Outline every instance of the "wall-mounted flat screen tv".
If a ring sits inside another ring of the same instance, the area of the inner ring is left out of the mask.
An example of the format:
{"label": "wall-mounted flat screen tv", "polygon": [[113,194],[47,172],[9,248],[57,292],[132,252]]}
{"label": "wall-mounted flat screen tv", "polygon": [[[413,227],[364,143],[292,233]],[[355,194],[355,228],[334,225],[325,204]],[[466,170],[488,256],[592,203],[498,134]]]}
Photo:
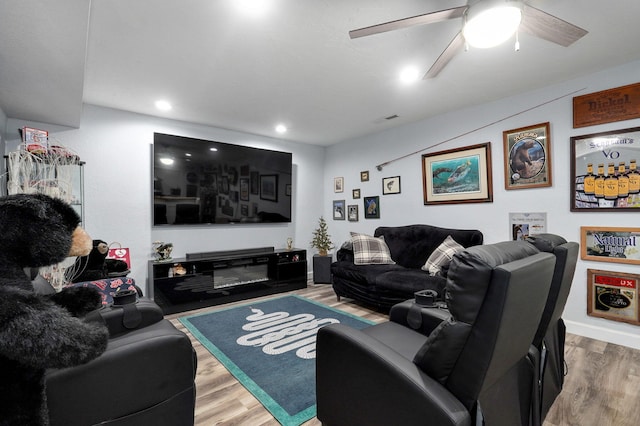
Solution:
{"label": "wall-mounted flat screen tv", "polygon": [[292,153],[283,152],[165,134],[155,133],[153,149],[153,226],[246,223],[268,223],[291,222]]}

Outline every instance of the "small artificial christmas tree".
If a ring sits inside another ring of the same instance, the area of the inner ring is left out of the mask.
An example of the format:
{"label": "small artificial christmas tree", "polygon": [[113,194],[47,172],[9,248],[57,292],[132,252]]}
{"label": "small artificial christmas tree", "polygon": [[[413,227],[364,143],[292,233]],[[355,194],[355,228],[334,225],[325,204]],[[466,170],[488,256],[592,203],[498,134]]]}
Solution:
{"label": "small artificial christmas tree", "polygon": [[327,224],[322,215],[319,220],[319,227],[312,233],[313,237],[311,243],[311,247],[317,248],[321,256],[326,256],[328,250],[334,248],[333,244],[328,233],[328,229]]}

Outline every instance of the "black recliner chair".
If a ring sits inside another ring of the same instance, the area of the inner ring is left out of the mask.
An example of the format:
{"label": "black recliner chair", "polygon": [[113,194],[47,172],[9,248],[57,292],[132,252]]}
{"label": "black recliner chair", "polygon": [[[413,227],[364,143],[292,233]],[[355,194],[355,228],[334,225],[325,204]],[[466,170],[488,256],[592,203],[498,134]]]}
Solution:
{"label": "black recliner chair", "polygon": [[568,242],[562,237],[551,234],[539,234],[528,238],[528,241],[535,245],[539,250],[552,253],[556,256],[556,266],[551,288],[543,316],[533,341],[533,345],[540,353],[540,386],[539,390],[540,398],[540,425],[544,420],[546,415],[562,389],[565,375],[565,366],[564,355],[566,328],[564,322],[561,317],[567,302],[576,267],[579,250],[579,244],[575,242]]}
{"label": "black recliner chair", "polygon": [[194,423],[196,355],[188,336],[174,327],[170,321],[163,319],[162,310],[151,300],[137,297],[133,290],[119,297],[114,297],[114,304],[88,315],[87,320],[103,321],[110,330],[110,337],[106,351],[101,356],[86,364],[70,368],[48,370],[46,374],[46,392],[51,426],[84,426],[93,425],[136,426],[145,425],[188,426]]}
{"label": "black recliner chair", "polygon": [[[568,298],[576,266],[579,249],[579,244],[575,242],[568,242],[561,236],[546,233],[529,236],[526,240],[541,251],[554,254],[556,258],[553,278],[543,313],[527,357],[522,360],[511,372],[480,397],[483,414],[488,424],[511,426],[516,424],[538,426],[542,424],[549,410],[562,389],[565,373],[564,349],[565,335],[565,326],[561,316]],[[520,416],[507,417],[504,410],[505,405],[522,407]]]}
{"label": "black recliner chair", "polygon": [[[456,255],[451,263],[445,290],[447,310],[440,303],[390,313],[390,321],[358,331],[339,324],[327,326],[319,330],[317,338],[316,381],[318,419],[327,425],[365,424],[370,425],[404,424],[470,425],[480,418],[478,400],[480,395],[503,377],[527,355],[540,321],[548,294],[555,263],[554,255],[540,252],[530,244],[522,241],[511,241],[489,245],[471,247]],[[519,417],[521,407],[504,407]],[[414,324],[416,331],[406,325],[407,315]]]}

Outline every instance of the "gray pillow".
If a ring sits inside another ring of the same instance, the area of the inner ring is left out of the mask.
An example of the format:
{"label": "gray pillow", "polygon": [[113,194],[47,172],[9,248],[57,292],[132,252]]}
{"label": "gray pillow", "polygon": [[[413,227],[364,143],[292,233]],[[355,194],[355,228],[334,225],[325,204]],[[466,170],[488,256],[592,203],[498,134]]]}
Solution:
{"label": "gray pillow", "polygon": [[358,265],[375,264],[396,264],[391,257],[390,251],[383,237],[377,237],[351,232],[351,241],[353,245],[354,259],[354,264]]}
{"label": "gray pillow", "polygon": [[465,248],[457,242],[449,235],[434,251],[429,257],[424,265],[421,269],[428,272],[432,276],[442,275],[442,269],[447,269],[455,254],[464,250]]}

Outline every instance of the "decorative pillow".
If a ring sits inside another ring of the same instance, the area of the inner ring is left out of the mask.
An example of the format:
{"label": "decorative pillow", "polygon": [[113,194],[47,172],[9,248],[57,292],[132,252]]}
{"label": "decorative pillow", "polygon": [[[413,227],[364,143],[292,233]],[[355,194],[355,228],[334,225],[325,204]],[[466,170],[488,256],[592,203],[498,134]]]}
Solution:
{"label": "decorative pillow", "polygon": [[464,250],[465,248],[457,242],[449,235],[434,251],[429,257],[424,265],[421,269],[428,272],[431,276],[442,275],[442,269],[448,267],[452,259],[455,254]]}
{"label": "decorative pillow", "polygon": [[392,258],[388,247],[383,237],[376,238],[368,235],[351,232],[351,240],[353,244],[354,260],[354,264],[358,265],[375,264],[395,264]]}

